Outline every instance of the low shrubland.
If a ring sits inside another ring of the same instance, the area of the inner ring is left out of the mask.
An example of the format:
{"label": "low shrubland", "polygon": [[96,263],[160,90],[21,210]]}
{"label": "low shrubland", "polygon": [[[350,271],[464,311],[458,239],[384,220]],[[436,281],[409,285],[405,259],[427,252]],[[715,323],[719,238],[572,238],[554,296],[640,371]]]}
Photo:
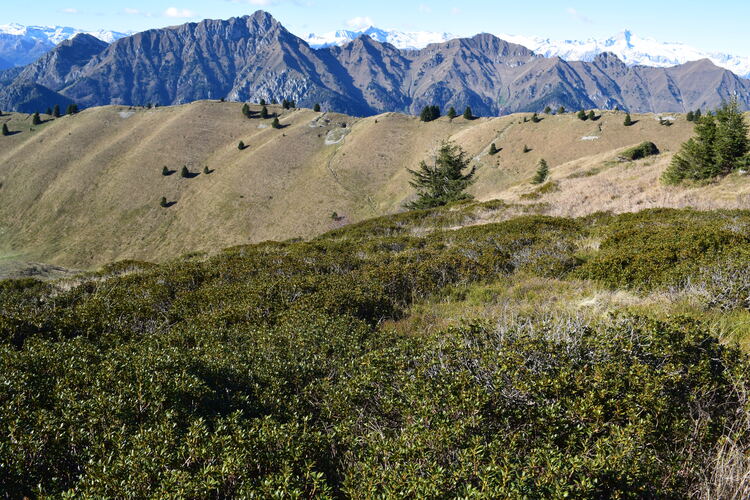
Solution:
{"label": "low shrubland", "polygon": [[[276,242],[230,248],[215,256],[177,259],[161,265],[124,261],[72,280],[48,283],[27,279],[0,282],[0,481],[8,497],[291,497],[352,498],[393,497],[443,498],[684,497],[748,493],[737,471],[748,473],[748,360],[739,348],[720,342],[703,316],[747,313],[750,211],[655,210],[617,216],[601,213],[577,220],[527,215],[503,222],[453,229],[506,206],[493,201],[409,212],[340,228],[308,242]],[[587,296],[592,290],[646,297],[650,294],[692,293],[697,314],[650,314],[647,308],[618,307],[584,315],[574,307],[555,307],[555,300]],[[472,307],[503,302],[497,315],[471,314]],[[442,322],[428,310],[452,316]]]}

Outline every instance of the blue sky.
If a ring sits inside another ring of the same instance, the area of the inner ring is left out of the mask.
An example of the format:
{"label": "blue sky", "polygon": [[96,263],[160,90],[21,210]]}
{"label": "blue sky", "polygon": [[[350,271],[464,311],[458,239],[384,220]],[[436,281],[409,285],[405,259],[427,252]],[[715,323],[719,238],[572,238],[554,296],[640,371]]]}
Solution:
{"label": "blue sky", "polygon": [[62,25],[90,30],[109,29],[118,31],[141,30],[209,18],[225,18],[251,13],[258,9],[268,10],[292,32],[301,35],[311,32],[325,32],[371,21],[378,27],[406,30],[445,31],[460,35],[468,35],[484,32],[543,36],[555,39],[575,39],[607,37],[627,28],[639,35],[666,41],[684,42],[704,50],[722,51],[742,55],[750,55],[750,3],[745,0],[683,1],[663,0],[616,2],[604,0],[592,1],[566,1],[538,0],[534,1],[446,0],[384,0],[362,1],[305,0],[136,0],[103,2],[96,0],[0,0],[0,24],[15,22],[23,24]]}

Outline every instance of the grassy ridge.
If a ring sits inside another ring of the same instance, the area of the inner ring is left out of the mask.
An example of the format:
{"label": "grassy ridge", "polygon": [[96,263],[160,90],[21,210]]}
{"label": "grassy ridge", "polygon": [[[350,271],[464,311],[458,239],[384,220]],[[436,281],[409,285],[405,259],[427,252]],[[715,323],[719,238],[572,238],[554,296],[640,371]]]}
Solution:
{"label": "grassy ridge", "polygon": [[[190,257],[156,265],[130,261],[114,264],[80,279],[50,283],[22,280],[0,282],[0,417],[9,427],[0,437],[0,480],[12,495],[243,497],[280,495],[337,498],[414,497],[682,497],[743,487],[716,472],[727,464],[720,447],[731,441],[739,450],[747,449],[747,358],[738,348],[722,345],[711,332],[722,319],[748,323],[750,275],[716,270],[743,267],[750,249],[749,211],[657,210],[619,216],[600,214],[578,219],[526,216],[499,223],[463,227],[507,206],[493,202],[398,214],[337,229],[310,241],[237,246],[211,257]],[[569,300],[553,301],[555,293],[586,298],[593,292],[612,296],[609,306],[592,311]],[[640,307],[658,295],[680,297],[656,307]],[[534,292],[543,308],[522,308]]]}

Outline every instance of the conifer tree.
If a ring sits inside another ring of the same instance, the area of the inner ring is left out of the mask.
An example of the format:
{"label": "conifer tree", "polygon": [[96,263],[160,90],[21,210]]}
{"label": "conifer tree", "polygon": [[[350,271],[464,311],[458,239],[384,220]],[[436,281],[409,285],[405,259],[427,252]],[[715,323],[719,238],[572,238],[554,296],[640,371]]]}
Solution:
{"label": "conifer tree", "polygon": [[463,118],[467,120],[473,120],[474,118],[473,112],[469,106],[467,106],[463,114]]}
{"label": "conifer tree", "polygon": [[53,112],[52,114],[55,118],[59,118],[61,115],[60,107],[59,104],[55,104],[53,108]]}
{"label": "conifer tree", "polygon": [[290,100],[289,103],[290,110],[291,109],[295,109],[296,107],[296,102],[294,100]]}
{"label": "conifer tree", "polygon": [[169,205],[168,204],[166,197],[162,197],[160,201],[160,206],[164,208],[165,208]]}
{"label": "conifer tree", "polygon": [[167,176],[170,175],[171,172],[170,171],[165,165],[162,170],[162,174],[163,176]]}
{"label": "conifer tree", "polygon": [[417,191],[418,199],[405,206],[411,209],[421,209],[442,206],[453,202],[472,198],[464,191],[474,182],[475,168],[471,168],[470,172],[462,173],[465,169],[469,168],[469,160],[465,152],[457,144],[450,142],[442,142],[435,159],[434,164],[430,165],[423,161],[417,170],[407,169],[412,176],[411,184]]}
{"label": "conifer tree", "polygon": [[272,123],[272,127],[275,129],[280,129],[281,127],[278,117],[275,117]]}
{"label": "conifer tree", "polygon": [[694,114],[694,121],[698,122],[697,121],[702,117],[702,112],[700,108],[696,110]]}
{"label": "conifer tree", "polygon": [[457,115],[457,113],[454,107],[452,106],[451,106],[448,111],[447,115],[450,120],[453,120]]}
{"label": "conifer tree", "polygon": [[594,110],[591,110],[588,115],[588,119],[592,121],[596,120],[596,115]]}
{"label": "conifer tree", "polygon": [[238,149],[241,151],[247,148],[244,142],[243,141],[239,141],[238,145]]}
{"label": "conifer tree", "polygon": [[266,106],[266,104],[267,104],[265,99],[261,98],[259,104],[262,106]]}
{"label": "conifer tree", "polygon": [[250,109],[248,104],[246,102],[242,107],[242,113],[245,117],[249,118],[250,116]]}
{"label": "conifer tree", "polygon": [[695,117],[694,114],[695,113],[691,110],[687,112],[686,119],[689,122],[693,122]]}
{"label": "conifer tree", "polygon": [[526,145],[524,145],[523,148],[523,153],[528,153],[532,150]]}
{"label": "conifer tree", "polygon": [[420,114],[420,121],[425,122],[431,121],[429,117],[430,115],[428,106],[424,106]]}
{"label": "conifer tree", "polygon": [[544,110],[545,115],[546,114],[550,114],[552,110],[550,106],[546,106]]}
{"label": "conifer tree", "polygon": [[313,111],[315,112],[319,112],[321,111],[321,107],[319,103],[316,103],[314,106]]}
{"label": "conifer tree", "polygon": [[577,113],[577,117],[581,120],[584,121],[588,119],[586,112],[582,109]]}
{"label": "conifer tree", "polygon": [[282,109],[286,110],[289,109],[290,105],[287,99],[283,99],[282,104]]}
{"label": "conifer tree", "polygon": [[2,134],[3,136],[7,136],[10,135],[10,132],[8,128],[7,123],[4,123],[2,127]]}
{"label": "conifer tree", "polygon": [[630,126],[633,124],[631,116],[629,113],[627,113],[623,122],[624,126]]}
{"label": "conifer tree", "polygon": [[203,170],[203,172],[205,175],[209,175],[211,172],[209,168],[207,167],[209,166],[205,166]]}
{"label": "conifer tree", "polygon": [[541,118],[539,118],[538,113],[535,112],[532,116],[531,121],[534,123],[539,123],[541,120]]}
{"label": "conifer tree", "polygon": [[564,106],[560,106],[557,111],[558,114],[565,114],[566,112],[566,110]]}
{"label": "conifer tree", "polygon": [[262,119],[268,119],[269,117],[269,115],[267,107],[264,104],[261,110],[260,115]]}
{"label": "conifer tree", "polygon": [[50,116],[52,115],[52,108],[48,107],[46,111],[46,114]]}
{"label": "conifer tree", "polygon": [[549,173],[549,168],[547,163],[545,159],[540,159],[536,173],[532,181],[533,184],[541,184],[547,180]]}
{"label": "conifer tree", "polygon": [[37,125],[41,124],[41,120],[40,117],[39,112],[35,112],[32,118],[32,123],[33,125]]}
{"label": "conifer tree", "polygon": [[190,177],[190,173],[187,167],[185,166],[183,166],[181,170],[181,177],[186,178]]}
{"label": "conifer tree", "polygon": [[73,103],[71,104],[69,104],[67,108],[66,114],[71,115],[75,114],[78,112],[78,108],[77,104]]}
{"label": "conifer tree", "polygon": [[489,150],[489,154],[494,156],[494,155],[498,153],[498,150],[495,143],[492,143]]}

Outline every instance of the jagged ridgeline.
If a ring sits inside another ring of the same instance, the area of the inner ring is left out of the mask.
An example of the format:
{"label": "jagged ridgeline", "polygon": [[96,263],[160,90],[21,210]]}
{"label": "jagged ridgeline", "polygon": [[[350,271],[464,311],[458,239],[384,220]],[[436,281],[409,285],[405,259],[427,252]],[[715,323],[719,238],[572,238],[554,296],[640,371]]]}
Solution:
{"label": "jagged ridgeline", "polygon": [[109,45],[83,33],[63,43],[28,66],[0,72],[0,108],[28,112],[41,111],[52,105],[74,102],[84,107],[113,104],[133,105],[185,103],[203,99],[220,99],[258,102],[262,97],[269,102],[293,99],[299,106],[311,108],[317,103],[329,110],[360,116],[389,112],[404,112],[416,115],[426,106],[464,110],[468,105],[476,116],[494,116],[520,111],[541,112],[545,107],[575,109],[621,109],[636,112],[683,112],[693,109],[717,107],[728,96],[737,95],[743,109],[750,109],[750,82],[704,59],[669,68],[629,67],[611,53],[603,53],[589,63],[541,57],[526,48],[487,34],[430,45],[422,50],[401,50],[363,36],[342,47],[312,49],[305,41],[293,35],[269,14],[258,10],[254,15],[223,20],[209,20],[161,29],[153,29],[117,40]]}
{"label": "jagged ridgeline", "polygon": [[710,331],[736,331],[748,319],[750,213],[659,210],[618,216],[598,215],[579,219],[527,216],[508,222],[450,230],[499,207],[497,203],[456,205],[377,219],[335,230],[310,242],[269,243],[231,248],[211,258],[183,258],[161,265],[130,261],[105,266],[101,271],[59,283],[20,280],[0,282],[0,484],[8,497],[94,497],[267,498],[280,495],[315,498],[507,498],[620,497],[665,498],[747,496],[749,360],[736,348],[723,345]]}

